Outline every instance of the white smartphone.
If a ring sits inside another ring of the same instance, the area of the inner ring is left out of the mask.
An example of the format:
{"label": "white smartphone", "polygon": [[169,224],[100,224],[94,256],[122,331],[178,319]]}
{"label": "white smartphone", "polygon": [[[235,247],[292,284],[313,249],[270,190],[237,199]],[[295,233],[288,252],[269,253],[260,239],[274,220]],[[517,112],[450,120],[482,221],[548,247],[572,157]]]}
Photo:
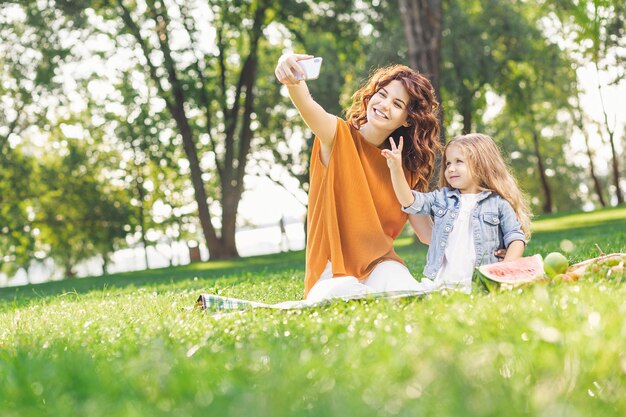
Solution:
{"label": "white smartphone", "polygon": [[[304,80],[313,80],[318,78],[320,73],[323,58],[319,57],[315,57],[310,59],[302,60],[298,61],[298,63],[302,68],[306,74]],[[298,75],[296,79],[302,80],[303,78]]]}

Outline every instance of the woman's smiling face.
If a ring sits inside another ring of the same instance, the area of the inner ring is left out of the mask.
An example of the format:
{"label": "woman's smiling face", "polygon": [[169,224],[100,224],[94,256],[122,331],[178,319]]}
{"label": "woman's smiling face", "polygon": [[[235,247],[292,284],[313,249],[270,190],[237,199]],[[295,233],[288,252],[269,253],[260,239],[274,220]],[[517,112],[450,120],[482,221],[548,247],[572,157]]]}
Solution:
{"label": "woman's smiling face", "polygon": [[367,107],[367,121],[374,127],[392,132],[403,125],[407,126],[407,108],[410,98],[408,93],[400,81],[394,80],[378,90],[371,98]]}

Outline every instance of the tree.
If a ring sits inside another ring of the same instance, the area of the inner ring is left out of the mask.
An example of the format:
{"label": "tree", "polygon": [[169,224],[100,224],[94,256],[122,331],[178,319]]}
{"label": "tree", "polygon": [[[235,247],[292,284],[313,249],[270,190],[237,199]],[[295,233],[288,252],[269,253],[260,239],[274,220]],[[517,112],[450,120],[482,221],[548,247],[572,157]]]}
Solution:
{"label": "tree", "polygon": [[502,2],[494,0],[479,1],[475,0],[452,0],[445,3],[444,11],[443,64],[442,78],[443,82],[443,101],[451,119],[455,112],[460,115],[462,122],[462,133],[473,132],[479,126],[486,106],[486,96],[488,91],[498,91],[508,74],[507,66],[510,61],[523,62],[527,60],[528,52],[532,47],[531,40],[524,35],[534,30],[536,22],[532,22],[524,16],[524,8],[517,2]]}
{"label": "tree", "polygon": [[440,66],[443,23],[442,12],[443,8],[441,0],[398,0],[399,9],[408,48],[408,59],[410,66],[428,76],[435,90],[437,96],[441,101],[440,88]]}
{"label": "tree", "polygon": [[59,80],[55,78],[55,71],[69,58],[71,45],[67,40],[62,41],[60,37],[58,23],[54,21],[55,10],[47,9],[48,4],[37,6],[31,1],[26,1],[20,6],[12,2],[0,4],[0,76],[2,80],[0,84],[0,101],[3,105],[0,114],[0,155],[10,153],[10,139],[17,140],[23,131],[33,125],[45,125],[46,108],[53,103],[62,103],[63,95],[59,93],[61,87]]}
{"label": "tree", "polygon": [[[570,61],[537,25],[543,11],[536,5],[523,2],[509,2],[462,0],[446,1],[444,12],[443,67],[443,86],[444,104],[447,110],[448,128],[458,129],[452,121],[461,120],[463,133],[477,130],[490,132],[494,128],[486,125],[483,118],[487,103],[486,98],[488,94],[499,97],[505,103],[502,112],[510,123],[518,124],[524,134],[513,141],[519,148],[529,146],[533,151],[527,156],[537,166],[531,170],[537,174],[543,197],[542,211],[551,212],[554,207],[554,194],[547,171],[554,173],[558,171],[555,166],[548,168],[547,159],[554,160],[554,152],[562,154],[567,135],[554,134],[547,136],[541,132],[555,132],[562,129],[554,124],[560,111],[569,109],[568,99],[572,96],[575,86],[575,77]],[[493,134],[496,140],[510,136],[510,128],[504,126],[499,130],[495,130]],[[565,169],[569,161],[563,161]]]}
{"label": "tree", "polygon": [[[183,190],[188,186],[187,176],[176,168],[178,159],[184,158],[181,148],[173,143],[171,139],[175,136],[170,118],[153,102],[159,97],[153,97],[150,93],[142,95],[133,86],[132,78],[135,73],[134,68],[123,72],[119,82],[115,86],[120,95],[117,106],[111,106],[112,111],[106,111],[106,103],[99,103],[95,97],[91,97],[90,114],[100,116],[112,129],[112,133],[108,139],[120,147],[121,153],[126,156],[120,167],[126,172],[126,180],[133,196],[131,204],[135,210],[136,229],[130,239],[139,234],[139,240],[143,245],[146,267],[150,268],[148,252],[149,241],[148,232],[153,231],[152,235],[159,234],[167,236],[173,220],[180,221],[173,213],[180,200],[167,193],[171,187]],[[154,207],[160,205],[162,213],[154,213]],[[163,217],[168,207],[170,216]],[[188,205],[192,201],[185,201]]]}
{"label": "tree", "polygon": [[[312,95],[325,110],[332,114],[341,115],[352,94],[370,67],[390,63],[384,61],[374,45],[381,35],[373,31],[364,36],[362,31],[368,31],[374,22],[384,22],[380,9],[354,1],[327,1],[318,3],[319,8],[312,8],[302,3],[296,3],[292,8],[279,9],[273,23],[283,36],[282,43],[291,45],[294,50],[324,57],[323,68],[319,79],[308,83]],[[266,151],[253,153],[250,172],[260,176],[264,176],[291,192],[293,183],[288,185],[294,177],[304,191],[308,191],[309,173],[309,158],[314,138],[285,95],[281,95],[279,89],[271,90],[273,94],[266,94],[258,98],[260,107],[268,110],[257,113],[258,135],[261,146],[256,147]],[[261,73],[270,77],[261,76],[258,81],[259,85],[280,86],[272,73],[281,51],[277,50],[266,57],[262,64],[267,66]],[[306,201],[299,195],[294,195],[306,208]],[[382,59],[374,63],[368,59],[374,57]]]}
{"label": "tree", "polygon": [[65,96],[59,93],[62,87],[56,75],[59,67],[72,58],[69,52],[74,38],[61,39],[59,24],[55,19],[56,11],[50,2],[23,1],[19,2],[1,2],[0,7],[0,127],[0,254],[0,270],[12,275],[23,267],[28,273],[28,267],[36,257],[41,258],[45,255],[40,252],[38,246],[40,229],[33,222],[36,212],[36,201],[41,192],[38,169],[28,138],[32,134],[46,129],[50,123],[47,112],[50,106],[62,104]]}
{"label": "tree", "polygon": [[33,259],[37,246],[37,229],[32,225],[33,202],[37,194],[37,183],[36,178],[37,166],[33,157],[24,154],[20,148],[11,149],[10,156],[0,154],[0,272],[7,273],[10,277],[21,268],[27,270]]}
{"label": "tree", "polygon": [[[570,65],[566,65],[561,51],[557,45],[544,44],[542,39],[535,36],[536,42],[542,42],[541,47],[535,47],[530,50],[527,62],[509,62],[507,69],[509,73],[507,83],[503,86],[506,99],[505,110],[511,115],[512,119],[518,122],[525,132],[524,136],[529,138],[532,149],[533,159],[537,166],[535,171],[539,176],[543,197],[542,212],[551,213],[554,208],[552,191],[546,170],[545,155],[554,155],[554,151],[563,154],[561,141],[561,149],[554,149],[549,152],[542,151],[542,143],[548,143],[548,138],[542,135],[542,129],[553,124],[560,109],[566,109],[568,105],[567,101],[575,87],[575,75]],[[550,140],[558,140],[557,136],[553,135]]]}
{"label": "tree", "polygon": [[[163,101],[178,130],[189,166],[201,226],[212,260],[238,256],[235,241],[235,231],[238,205],[243,191],[247,162],[255,140],[256,117],[266,109],[258,106],[258,99],[279,87],[274,83],[262,87],[256,82],[267,75],[259,73],[264,58],[277,48],[266,40],[264,31],[279,11],[292,7],[297,9],[304,6],[297,2],[257,1],[211,1],[207,3],[196,1],[149,1],[137,3],[118,0],[103,2],[85,2],[81,11],[71,10],[75,23],[91,13],[87,6],[92,6],[97,13],[117,25],[121,31],[113,30],[108,32],[121,46],[134,45],[141,53],[135,58],[141,63],[149,82]],[[216,178],[220,188],[208,193],[205,186],[206,178]]]}
{"label": "tree", "polygon": [[[592,63],[597,73],[611,68],[614,72],[613,79],[615,84],[622,82],[626,74],[624,69],[626,60],[626,37],[625,18],[626,6],[622,0],[580,0],[575,2],[559,0],[548,1],[548,8],[556,14],[562,23],[563,38],[569,39],[571,44],[575,45],[575,50],[581,64]],[[615,127],[611,125],[604,103],[603,94],[603,86],[598,76],[598,82],[597,86],[600,96],[603,118],[601,123],[608,138],[612,155],[611,171],[617,204],[625,202],[620,182],[620,158],[618,154],[619,138],[615,137]]]}
{"label": "tree", "polygon": [[[103,269],[106,273],[109,255],[119,248],[126,236],[132,214],[128,193],[114,181],[109,175],[105,175],[96,168],[103,165],[98,163],[102,159],[109,159],[109,155],[101,154],[80,140],[64,138],[59,141],[59,154],[48,152],[41,162],[41,179],[45,192],[38,198],[35,222],[41,229],[41,240],[49,255],[64,272],[65,277],[73,277],[75,273],[74,267],[81,261],[100,255],[103,260]],[[57,139],[64,136],[60,129],[51,131]]]}
{"label": "tree", "polygon": [[[410,67],[426,75],[432,83],[436,96],[441,104],[442,99],[441,90],[441,51],[443,24],[442,13],[442,0],[398,0],[400,14],[408,48],[408,61]],[[445,130],[443,127],[440,131],[440,141],[445,142]],[[439,120],[442,127],[444,119],[443,111],[439,111]]]}
{"label": "tree", "polygon": [[606,207],[607,204],[604,197],[603,191],[603,187],[598,176],[594,160],[594,152],[590,145],[588,135],[585,128],[584,113],[577,94],[574,100],[570,113],[572,119],[579,132],[581,133],[584,139],[585,147],[589,162],[589,174],[593,184],[593,188],[600,204],[602,207]]}

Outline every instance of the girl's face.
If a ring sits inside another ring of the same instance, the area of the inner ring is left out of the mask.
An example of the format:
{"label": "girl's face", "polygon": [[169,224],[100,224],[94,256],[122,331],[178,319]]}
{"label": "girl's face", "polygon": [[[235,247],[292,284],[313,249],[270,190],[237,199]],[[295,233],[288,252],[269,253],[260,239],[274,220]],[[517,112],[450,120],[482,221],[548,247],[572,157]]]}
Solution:
{"label": "girl's face", "polygon": [[445,154],[445,162],[446,166],[445,171],[445,178],[450,186],[457,189],[462,193],[475,194],[479,192],[480,188],[472,175],[468,165],[464,154],[459,146],[452,145],[447,147]]}
{"label": "girl's face", "polygon": [[408,93],[400,81],[394,80],[378,90],[371,98],[367,107],[367,121],[375,127],[391,132],[403,125],[408,127],[407,118],[407,108],[410,98]]}

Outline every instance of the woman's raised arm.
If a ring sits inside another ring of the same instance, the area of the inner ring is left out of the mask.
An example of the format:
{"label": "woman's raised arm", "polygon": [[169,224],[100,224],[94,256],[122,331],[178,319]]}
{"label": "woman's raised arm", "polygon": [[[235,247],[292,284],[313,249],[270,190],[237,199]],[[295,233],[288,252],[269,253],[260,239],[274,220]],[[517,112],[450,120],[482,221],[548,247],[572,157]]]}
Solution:
{"label": "woman's raised arm", "polygon": [[426,215],[409,214],[409,221],[415,233],[420,241],[421,242],[428,245],[431,243],[431,238],[432,234],[433,224],[431,217]]}
{"label": "woman's raised arm", "polygon": [[327,165],[336,131],[336,117],[323,109],[312,97],[305,82],[297,78],[299,76],[304,78],[304,71],[297,61],[312,58],[312,55],[298,54],[286,54],[280,58],[275,69],[275,74],[278,80],[287,87],[290,98],[306,124],[320,140],[322,151],[322,161]]}

